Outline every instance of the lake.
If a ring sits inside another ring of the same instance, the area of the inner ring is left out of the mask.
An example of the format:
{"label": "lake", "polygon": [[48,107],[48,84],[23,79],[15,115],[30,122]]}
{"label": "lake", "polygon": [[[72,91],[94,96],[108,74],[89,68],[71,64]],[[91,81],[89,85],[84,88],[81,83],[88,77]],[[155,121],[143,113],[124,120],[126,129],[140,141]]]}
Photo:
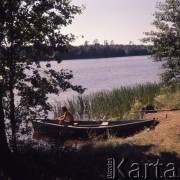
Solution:
{"label": "lake", "polygon": [[[68,69],[73,71],[74,77],[72,81],[74,85],[81,85],[87,89],[84,94],[88,94],[102,90],[110,90],[114,88],[117,88],[121,86],[131,86],[139,84],[144,84],[149,82],[153,83],[154,82],[160,82],[158,75],[161,71],[160,67],[162,63],[158,62],[153,62],[149,56],[133,56],[131,57],[121,57],[111,58],[93,59],[71,60],[65,60],[60,63],[52,62],[52,68],[58,71],[62,69]],[[49,103],[53,103],[56,101],[64,101],[68,99],[71,99],[79,94],[70,90],[66,91],[68,92],[63,92],[58,97],[54,95],[49,95]],[[42,62],[42,66],[45,67],[46,62]]]}

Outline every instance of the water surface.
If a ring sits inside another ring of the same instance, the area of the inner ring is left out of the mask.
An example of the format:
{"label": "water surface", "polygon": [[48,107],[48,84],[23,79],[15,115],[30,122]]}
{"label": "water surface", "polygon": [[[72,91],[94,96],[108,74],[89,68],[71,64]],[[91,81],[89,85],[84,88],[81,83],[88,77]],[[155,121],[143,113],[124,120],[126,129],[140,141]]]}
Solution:
{"label": "water surface", "polygon": [[[160,82],[158,74],[160,73],[161,63],[154,62],[147,56],[134,56],[132,57],[124,57],[110,58],[94,59],[72,60],[64,60],[59,64],[54,61],[52,63],[52,69],[59,71],[62,69],[68,69],[73,71],[74,77],[72,81],[75,85],[81,85],[87,89],[84,94],[88,94],[94,92],[102,90],[110,90],[114,88],[118,88],[122,86],[131,86],[139,84],[144,84],[149,82],[153,83],[154,82]],[[79,94],[71,90],[61,93],[60,96],[49,95],[49,103],[53,103],[57,100],[61,100],[63,101],[69,99],[73,99],[71,98]],[[42,62],[42,64],[45,68],[45,62]]]}

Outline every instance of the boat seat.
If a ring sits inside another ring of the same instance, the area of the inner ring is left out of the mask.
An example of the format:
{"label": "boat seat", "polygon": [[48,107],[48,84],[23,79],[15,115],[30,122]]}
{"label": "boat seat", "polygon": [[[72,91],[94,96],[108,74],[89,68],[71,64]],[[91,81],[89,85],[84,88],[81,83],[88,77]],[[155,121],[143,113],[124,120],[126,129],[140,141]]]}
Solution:
{"label": "boat seat", "polygon": [[102,121],[101,126],[107,126],[109,122],[103,122]]}

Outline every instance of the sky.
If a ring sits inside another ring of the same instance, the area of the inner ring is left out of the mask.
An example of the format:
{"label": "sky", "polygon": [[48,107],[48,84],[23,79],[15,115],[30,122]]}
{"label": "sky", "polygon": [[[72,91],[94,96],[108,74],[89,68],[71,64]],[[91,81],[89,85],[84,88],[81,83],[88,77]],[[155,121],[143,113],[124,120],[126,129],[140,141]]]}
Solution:
{"label": "sky", "polygon": [[[105,39],[109,42],[113,40],[115,44],[129,44],[130,40],[135,44],[142,44],[140,39],[146,36],[142,33],[155,29],[151,24],[154,19],[153,15],[156,10],[156,3],[160,1],[163,2],[166,0],[72,0],[71,4],[78,5],[78,6],[85,5],[86,7],[82,14],[76,15],[71,25],[68,26],[63,29],[63,33],[71,33],[77,36],[77,38],[73,45],[82,45],[85,41],[89,41],[91,45],[95,39],[98,39],[100,44],[104,44]],[[84,38],[81,37],[84,36]]]}

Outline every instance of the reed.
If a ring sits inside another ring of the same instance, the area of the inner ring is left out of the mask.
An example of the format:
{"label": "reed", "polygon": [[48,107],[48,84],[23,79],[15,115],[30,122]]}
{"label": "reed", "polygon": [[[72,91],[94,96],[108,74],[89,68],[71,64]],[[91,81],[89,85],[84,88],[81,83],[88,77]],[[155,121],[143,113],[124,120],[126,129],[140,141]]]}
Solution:
{"label": "reed", "polygon": [[[112,91],[104,90],[94,93],[87,95],[77,96],[70,100],[67,100],[65,104],[68,108],[74,115],[80,119],[82,118],[101,119],[108,119],[116,117],[122,119],[124,115],[131,111],[132,110],[138,110],[144,106],[153,102],[154,97],[155,97],[160,94],[162,86],[160,84],[152,83],[147,83],[149,84],[137,85],[132,87],[128,86],[113,89]],[[60,106],[59,107],[60,102],[56,102],[55,106],[54,107],[55,115],[59,114]],[[136,107],[138,103],[139,105],[140,106]]]}

